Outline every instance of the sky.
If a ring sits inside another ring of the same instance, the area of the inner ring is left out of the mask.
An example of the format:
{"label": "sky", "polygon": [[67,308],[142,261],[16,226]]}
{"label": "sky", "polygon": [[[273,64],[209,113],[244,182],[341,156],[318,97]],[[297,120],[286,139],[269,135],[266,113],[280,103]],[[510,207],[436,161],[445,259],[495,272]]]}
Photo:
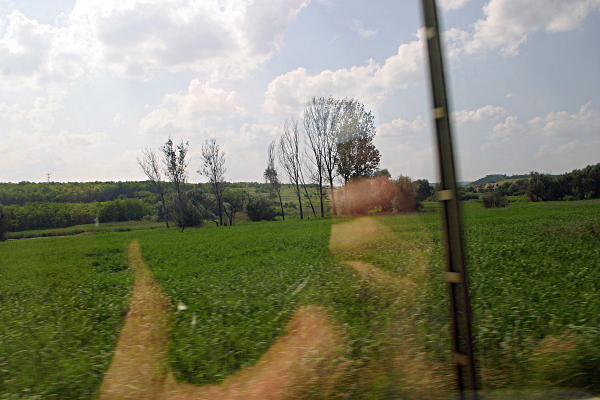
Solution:
{"label": "sky", "polygon": [[[279,138],[286,121],[301,119],[304,105],[312,96],[358,99],[373,113],[377,131],[374,143],[381,152],[381,166],[393,174],[439,181],[420,1],[291,0],[287,1],[197,0],[0,0],[0,182],[46,182],[48,172],[56,182],[145,180],[137,162],[144,148],[158,149],[169,139],[189,142],[189,182],[207,181],[195,171],[201,168],[201,145],[213,137],[225,153],[227,182],[262,181],[269,143]],[[458,181],[472,181],[489,174],[562,173],[600,162],[600,0],[438,0],[442,33]]]}

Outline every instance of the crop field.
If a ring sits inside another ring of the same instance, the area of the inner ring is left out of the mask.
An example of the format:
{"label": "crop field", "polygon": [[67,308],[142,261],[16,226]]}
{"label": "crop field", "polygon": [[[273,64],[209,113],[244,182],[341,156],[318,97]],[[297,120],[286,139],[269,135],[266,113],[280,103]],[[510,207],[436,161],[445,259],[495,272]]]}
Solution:
{"label": "crop field", "polygon": [[[275,385],[279,398],[444,398],[454,390],[449,350],[447,288],[443,278],[442,235],[435,205],[419,214],[354,218],[297,220],[254,223],[219,228],[211,225],[184,231],[155,229],[0,242],[0,399],[75,399],[108,398],[102,388],[111,387],[114,352],[125,354],[123,334],[139,313],[133,309],[142,298],[132,282],[146,278],[146,287],[156,287],[147,304],[165,302],[164,315],[155,311],[150,321],[161,340],[146,343],[146,356],[163,366],[154,370],[153,381],[169,382],[159,387],[165,394],[188,393],[188,398],[235,398],[233,389],[272,395]],[[577,388],[600,393],[600,203],[594,201],[550,203],[512,203],[505,209],[484,209],[481,204],[466,204],[463,210],[474,323],[474,333],[480,383],[484,390]],[[140,370],[134,355],[118,369],[125,376]]]}

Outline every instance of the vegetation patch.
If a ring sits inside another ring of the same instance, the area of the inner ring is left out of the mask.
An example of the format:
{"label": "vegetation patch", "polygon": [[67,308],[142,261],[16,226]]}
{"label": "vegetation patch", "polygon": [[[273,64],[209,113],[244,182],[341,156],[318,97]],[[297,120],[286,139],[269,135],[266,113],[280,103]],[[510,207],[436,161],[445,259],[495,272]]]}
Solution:
{"label": "vegetation patch", "polygon": [[[0,355],[0,396],[76,398],[93,398],[108,368],[127,312],[133,274],[124,249],[136,238],[154,279],[164,292],[172,316],[158,319],[172,324],[168,353],[162,353],[173,376],[171,381],[180,398],[235,398],[245,393],[282,388],[274,398],[443,398],[453,390],[450,350],[447,286],[437,205],[426,204],[422,214],[332,220],[320,219],[249,223],[230,227],[208,226],[181,232],[171,228],[0,243],[3,258],[0,315],[0,340],[4,351]],[[598,201],[514,203],[508,209],[485,209],[478,204],[465,204],[463,212],[474,324],[474,338],[481,387],[485,390],[524,390],[573,387],[598,392],[600,283],[599,244],[596,234]],[[267,355],[281,343],[295,343],[293,331],[305,321],[339,345],[331,356],[316,350],[298,358],[307,376],[292,368],[287,375],[293,379],[279,381],[269,370],[285,368]]]}

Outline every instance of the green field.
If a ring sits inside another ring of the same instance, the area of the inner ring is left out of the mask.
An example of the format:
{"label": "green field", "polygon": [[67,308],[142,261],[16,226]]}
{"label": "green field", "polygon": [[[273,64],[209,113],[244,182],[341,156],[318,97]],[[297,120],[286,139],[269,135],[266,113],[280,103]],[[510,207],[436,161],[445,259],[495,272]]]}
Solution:
{"label": "green field", "polygon": [[[174,315],[168,360],[175,379],[198,385],[221,382],[228,376],[255,363],[286,330],[286,324],[295,311],[307,305],[323,310],[343,345],[306,380],[297,398],[443,398],[453,390],[449,356],[447,288],[443,278],[440,224],[435,205],[429,205],[422,214],[346,219],[249,223],[226,228],[209,225],[181,233],[176,230],[155,229],[0,242],[0,399],[94,399],[111,359],[127,311],[134,275],[128,266],[127,247],[137,238],[142,254],[155,279],[170,298]],[[512,203],[505,209],[485,209],[478,203],[464,205],[464,214],[477,358],[481,385],[484,390],[574,388],[600,393],[600,202],[596,201],[545,203]]]}

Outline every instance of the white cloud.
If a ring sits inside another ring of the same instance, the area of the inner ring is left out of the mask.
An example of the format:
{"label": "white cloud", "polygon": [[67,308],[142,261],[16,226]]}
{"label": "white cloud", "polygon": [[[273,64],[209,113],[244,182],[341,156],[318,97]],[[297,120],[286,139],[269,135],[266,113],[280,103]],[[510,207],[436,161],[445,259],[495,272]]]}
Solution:
{"label": "white cloud", "polygon": [[87,64],[93,57],[94,51],[88,51],[87,35],[83,32],[66,28],[57,28],[28,19],[16,9],[8,17],[9,22],[3,35],[0,39],[0,63],[3,68],[3,90],[14,90],[19,88],[23,85],[34,87],[44,86],[50,82],[57,82],[62,83],[69,82],[82,75]]}
{"label": "white cloud", "polygon": [[[348,97],[377,106],[381,105],[395,89],[408,87],[408,85],[417,84],[423,81],[423,67],[424,43],[421,38],[412,42],[400,46],[397,54],[389,57],[382,66],[373,60],[369,60],[367,64],[362,66],[354,66],[350,69],[326,70],[316,75],[308,75],[306,68],[299,68],[279,76],[269,83],[262,108],[266,113],[298,113],[306,102],[313,96],[320,97],[332,96],[341,98]],[[423,38],[421,32],[417,36]]]}
{"label": "white cloud", "polygon": [[378,33],[378,29],[368,29],[364,27],[364,22],[360,20],[352,18],[350,22],[350,26],[352,30],[359,34],[361,37],[366,38],[372,37]]}
{"label": "white cloud", "polygon": [[241,77],[267,60],[279,49],[285,32],[302,8],[307,5],[307,0],[278,1],[212,0],[195,1],[185,0],[82,0],[75,3],[71,11],[61,16],[62,26],[58,27],[39,23],[16,10],[8,16],[9,22],[0,41],[0,61],[5,79],[10,76],[13,82],[22,83],[23,78],[31,80],[31,84],[44,85],[48,82],[71,82],[90,70],[110,70],[120,76],[150,79],[162,71],[176,72],[189,69],[201,72],[211,79]]}
{"label": "white cloud", "polygon": [[487,121],[498,119],[502,115],[506,114],[506,110],[500,106],[494,106],[488,105],[475,110],[469,111],[465,110],[455,111],[451,113],[451,117],[454,122],[460,125],[470,122]]}
{"label": "white cloud", "polygon": [[0,143],[0,171],[4,171],[0,180],[10,180],[9,176],[15,177],[14,180],[28,179],[29,180],[42,179],[42,175],[47,172],[49,168],[57,172],[69,169],[82,173],[86,168],[80,167],[90,165],[90,157],[98,146],[103,146],[110,143],[105,132],[77,133],[71,133],[64,129],[56,133],[57,129],[53,112],[63,107],[61,94],[60,93],[49,93],[48,97],[36,97],[32,108],[23,108],[17,104],[9,105],[5,103],[0,103],[0,135],[3,139]]}
{"label": "white cloud", "polygon": [[[226,179],[232,181],[254,181],[261,179],[267,160],[267,149],[271,141],[277,138],[283,131],[282,127],[268,124],[253,124],[245,123],[238,129],[221,129],[215,126],[211,126],[201,129],[202,140],[209,138],[214,138],[225,153],[226,167],[229,172],[226,176]],[[200,143],[190,155],[195,160],[200,159]],[[192,180],[203,180],[205,179],[196,174]]]}
{"label": "white cloud", "polygon": [[32,109],[21,108],[19,104],[9,105],[5,103],[0,103],[0,119],[4,121],[3,128],[5,130],[9,129],[16,132],[23,131],[42,133],[48,132],[55,122],[53,112],[64,107],[63,102],[66,93],[62,90],[51,85],[47,90],[47,97],[39,96],[35,98]]}
{"label": "white cloud", "polygon": [[[535,153],[539,156],[543,154],[557,154],[569,151],[581,150],[585,147],[591,147],[600,135],[600,111],[591,108],[591,102],[580,107],[579,113],[571,114],[565,111],[557,112],[552,112],[543,117],[536,117],[530,120],[525,124],[519,124],[517,116],[508,116],[504,123],[497,124],[492,131],[487,134],[488,142],[483,144],[480,149],[484,150],[497,145],[501,142],[508,142],[511,136],[520,135],[522,139],[527,134],[530,142],[543,143]],[[565,143],[565,139],[570,140]]]}
{"label": "white cloud", "polygon": [[267,61],[279,47],[287,27],[306,4],[306,0],[280,1],[261,1],[251,2],[240,0],[221,1],[215,0],[198,1],[178,0],[161,1],[135,0],[124,1],[113,0],[104,2],[86,1],[78,2],[69,16],[79,24],[87,23],[92,26],[101,45],[105,63],[113,70],[121,75],[149,78],[153,77],[156,71],[165,70],[172,72],[191,69],[209,74],[213,78],[244,76],[248,71]]}
{"label": "white cloud", "polygon": [[459,50],[474,53],[494,49],[499,47],[504,55],[515,55],[522,44],[527,41],[529,34],[541,29],[547,32],[562,32],[581,28],[582,22],[594,9],[600,8],[600,1],[596,0],[531,0],[527,1],[517,0],[491,0],[482,8],[486,18],[476,21],[473,25],[473,32],[468,33],[455,28],[452,34],[445,33],[450,45],[456,54]]}
{"label": "white cloud", "polygon": [[378,129],[380,137],[407,136],[413,135],[422,134],[427,124],[423,121],[421,116],[419,115],[415,120],[411,122],[404,120],[400,118],[392,121],[388,123],[384,123],[380,125]]}
{"label": "white cloud", "polygon": [[220,88],[213,88],[207,83],[202,83],[195,78],[190,84],[187,91],[165,95],[159,107],[156,108],[140,121],[139,126],[140,133],[162,132],[171,130],[184,131],[191,131],[202,127],[207,119],[218,120],[246,115],[247,111],[242,107],[235,104],[235,91],[227,92]]}
{"label": "white cloud", "polygon": [[213,126],[207,127],[203,129],[204,136],[211,137],[223,142],[228,147],[240,150],[256,148],[266,150],[269,143],[284,131],[282,127],[269,124],[255,124],[245,123],[238,130],[230,129],[223,130]]}
{"label": "white cloud", "polygon": [[506,118],[505,123],[499,123],[494,127],[492,133],[487,137],[492,141],[502,141],[506,140],[510,136],[520,134],[525,132],[525,127],[517,122],[518,118],[515,116],[510,116]]}
{"label": "white cloud", "polygon": [[387,160],[387,164],[380,166],[388,169],[394,179],[400,175],[408,176],[415,179],[427,178],[434,182],[437,176],[436,168],[437,146],[425,146],[414,143],[401,143],[396,146],[391,148],[379,148],[382,152],[382,160]]}
{"label": "white cloud", "polygon": [[120,125],[122,118],[122,117],[121,113],[117,113],[114,118],[113,121],[113,125],[116,127]]}
{"label": "white cloud", "polygon": [[591,101],[581,107],[577,114],[570,114],[564,111],[558,112],[551,112],[545,118],[537,117],[529,121],[532,133],[541,134],[548,137],[559,136],[565,136],[572,137],[593,135],[600,136],[600,111],[591,108]]}
{"label": "white cloud", "polygon": [[555,151],[556,154],[567,153],[569,153],[577,150],[586,147],[586,145],[578,140],[574,140],[572,141],[567,143],[557,148]]}
{"label": "white cloud", "polygon": [[438,0],[438,4],[445,10],[454,10],[460,8],[466,4],[466,3],[471,0]]}

